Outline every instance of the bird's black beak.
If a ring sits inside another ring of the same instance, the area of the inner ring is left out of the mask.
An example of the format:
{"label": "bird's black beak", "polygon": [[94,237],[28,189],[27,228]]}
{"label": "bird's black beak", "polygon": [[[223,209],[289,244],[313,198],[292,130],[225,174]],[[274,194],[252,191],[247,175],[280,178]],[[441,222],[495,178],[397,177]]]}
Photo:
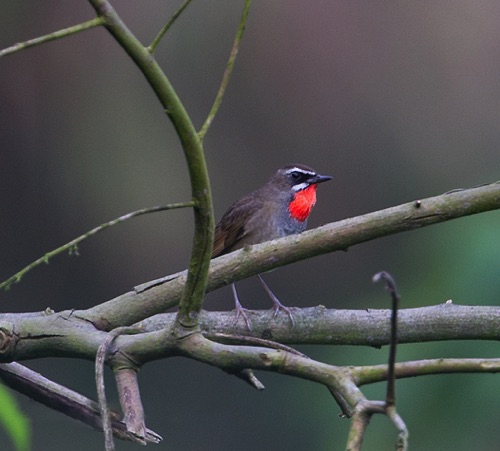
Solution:
{"label": "bird's black beak", "polygon": [[307,183],[312,184],[317,184],[328,181],[333,179],[333,177],[331,176],[317,174],[315,175],[310,177],[307,181]]}

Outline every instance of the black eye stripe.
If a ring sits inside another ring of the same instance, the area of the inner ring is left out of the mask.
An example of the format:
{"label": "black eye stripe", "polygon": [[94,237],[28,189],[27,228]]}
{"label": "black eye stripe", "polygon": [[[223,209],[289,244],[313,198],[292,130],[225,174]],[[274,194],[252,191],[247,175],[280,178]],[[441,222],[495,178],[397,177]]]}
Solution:
{"label": "black eye stripe", "polygon": [[308,173],[300,171],[295,170],[290,172],[289,171],[288,177],[289,175],[290,180],[295,184],[303,183],[309,179],[313,174]]}

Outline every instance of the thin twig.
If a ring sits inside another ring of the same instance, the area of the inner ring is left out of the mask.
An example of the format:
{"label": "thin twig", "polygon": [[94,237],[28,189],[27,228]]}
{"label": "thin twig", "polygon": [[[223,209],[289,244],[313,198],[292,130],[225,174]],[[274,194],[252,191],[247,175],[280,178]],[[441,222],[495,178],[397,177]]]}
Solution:
{"label": "thin twig", "polygon": [[50,259],[63,252],[68,251],[70,255],[78,255],[78,244],[93,235],[117,224],[125,221],[134,217],[155,212],[179,208],[192,207],[195,205],[194,201],[189,202],[168,204],[168,205],[146,208],[131,212],[105,223],[100,225],[60,247],[46,253],[45,255],[31,263],[27,266],[0,284],[0,290],[6,290],[10,288],[12,284],[20,282],[26,273],[38,266],[49,263]]}
{"label": "thin twig", "polygon": [[386,403],[387,407],[394,406],[395,404],[395,364],[398,338],[397,337],[397,318],[400,299],[394,279],[388,272],[383,271],[374,275],[372,281],[376,283],[383,279],[386,283],[386,289],[390,292],[391,298],[391,328],[390,347],[388,363],[387,389],[386,396]]}
{"label": "thin twig", "polygon": [[[208,333],[204,332],[203,336],[212,340],[223,343],[264,347],[282,350],[287,352],[307,359],[309,357],[293,348],[273,341],[260,338],[238,335],[234,335],[222,333]],[[263,390],[266,388],[255,375],[251,369],[244,369],[231,373],[245,381],[258,390]]]}
{"label": "thin twig", "polygon": [[214,333],[202,332],[203,336],[212,340],[217,341],[222,343],[233,344],[251,345],[254,346],[267,347],[273,349],[279,349],[293,354],[298,355],[304,358],[309,358],[308,356],[291,347],[285,345],[277,342],[257,337],[246,336],[221,333]]}
{"label": "thin twig", "polygon": [[115,450],[111,420],[109,413],[109,409],[106,398],[104,379],[104,364],[111,344],[117,336],[124,334],[136,333],[140,330],[136,327],[121,327],[111,330],[99,347],[96,355],[95,366],[95,375],[98,398],[99,405],[100,405],[102,424],[105,440],[105,451],[113,451]]}
{"label": "thin twig", "polygon": [[408,447],[409,432],[405,423],[396,410],[394,405],[389,407],[386,404],[386,414],[396,427],[398,431],[398,439],[396,445],[396,451],[407,451]]}
{"label": "thin twig", "polygon": [[387,380],[387,387],[386,398],[384,408],[384,412],[388,418],[392,421],[398,431],[398,438],[396,446],[397,451],[406,451],[408,447],[408,439],[409,433],[404,421],[397,412],[396,407],[395,383],[396,379],[395,374],[395,365],[398,340],[397,321],[400,298],[394,278],[387,272],[383,271],[373,275],[373,282],[378,282],[383,279],[386,283],[386,288],[389,292],[391,296],[391,326],[390,347],[388,363]]}
{"label": "thin twig", "polygon": [[235,61],[239,51],[240,43],[244,33],[247,20],[251,4],[251,0],[246,0],[238,28],[231,51],[221,83],[212,107],[201,129],[198,133],[199,139],[202,141],[212,123],[219,109],[231,76]]}
{"label": "thin twig", "polygon": [[[404,378],[411,378],[428,375],[447,374],[488,373],[500,373],[500,359],[464,358],[439,358],[437,359],[426,359],[414,361],[410,361],[398,363],[395,367],[395,377],[399,379]],[[385,381],[387,378],[387,365],[375,365],[369,366],[350,367],[350,371],[359,386]],[[413,342],[419,342],[418,338]]]}
{"label": "thin twig", "polygon": [[239,371],[230,373],[230,374],[234,374],[237,377],[248,383],[249,385],[258,390],[261,391],[265,389],[265,387],[261,381],[255,376],[254,372],[250,369],[244,369]]}
{"label": "thin twig", "polygon": [[90,20],[64,29],[42,36],[13,45],[0,51],[0,57],[4,56],[47,42],[65,37],[92,28],[103,25],[104,21],[101,17],[97,17]]}
{"label": "thin twig", "polygon": [[192,0],[185,0],[179,7],[175,12],[167,23],[160,31],[147,49],[150,53],[154,53],[157,46],[163,37],[180,15],[187,7],[190,4]]}

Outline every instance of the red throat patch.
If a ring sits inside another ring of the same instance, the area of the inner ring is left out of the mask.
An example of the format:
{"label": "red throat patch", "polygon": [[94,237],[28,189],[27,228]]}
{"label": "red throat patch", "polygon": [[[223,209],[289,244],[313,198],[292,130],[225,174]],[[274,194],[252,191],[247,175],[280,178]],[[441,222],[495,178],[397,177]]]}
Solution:
{"label": "red throat patch", "polygon": [[305,221],[308,217],[310,213],[316,202],[316,193],[317,185],[313,184],[304,189],[299,191],[295,193],[293,200],[289,203],[289,210],[291,217],[295,219],[300,222]]}

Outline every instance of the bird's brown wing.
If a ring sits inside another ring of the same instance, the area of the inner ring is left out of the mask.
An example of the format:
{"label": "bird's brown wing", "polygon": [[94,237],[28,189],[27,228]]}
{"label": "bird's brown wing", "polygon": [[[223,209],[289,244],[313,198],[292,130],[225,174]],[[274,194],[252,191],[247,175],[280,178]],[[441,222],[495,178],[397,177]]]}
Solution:
{"label": "bird's brown wing", "polygon": [[236,245],[249,232],[245,229],[245,225],[249,217],[262,207],[261,203],[258,199],[254,198],[250,200],[246,197],[239,200],[228,209],[218,224],[215,229],[213,250],[212,254],[212,258],[219,256],[227,252],[237,249]]}

